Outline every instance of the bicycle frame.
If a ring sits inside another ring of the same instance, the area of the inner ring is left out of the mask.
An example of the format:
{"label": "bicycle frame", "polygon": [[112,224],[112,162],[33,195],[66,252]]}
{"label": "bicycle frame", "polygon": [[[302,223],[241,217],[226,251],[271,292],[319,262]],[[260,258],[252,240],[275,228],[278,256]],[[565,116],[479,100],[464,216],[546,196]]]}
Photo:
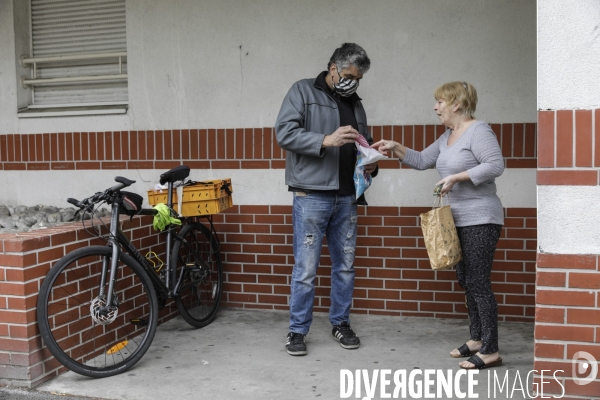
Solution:
{"label": "bicycle frame", "polygon": [[[167,229],[166,248],[166,256],[165,280],[164,282],[149,264],[145,257],[132,245],[129,239],[122,231],[119,223],[120,207],[120,203],[116,201],[112,203],[110,230],[110,234],[107,245],[112,247],[112,254],[109,277],[110,278],[106,302],[107,310],[113,303],[113,289],[117,276],[117,271],[119,255],[122,250],[121,247],[137,261],[144,269],[151,280],[159,298],[166,300],[170,297],[177,295],[183,274],[178,279],[176,275],[176,267],[171,262],[173,239],[178,240],[183,240],[178,236],[173,237],[175,227],[171,226]],[[101,296],[106,282],[106,274],[109,270],[106,264],[108,260],[104,260],[101,278]],[[173,183],[168,182],[168,206],[171,210],[173,205],[172,201]],[[137,215],[155,215],[157,210],[151,209],[142,209]],[[216,233],[210,217],[209,218],[211,233]],[[210,247],[212,252],[212,239],[217,236],[211,234],[210,241]],[[200,263],[204,260],[196,260]]]}
{"label": "bicycle frame", "polygon": [[[113,290],[114,284],[117,278],[117,271],[119,255],[122,250],[121,246],[142,266],[151,280],[156,291],[160,298],[165,300],[172,296],[175,292],[172,284],[176,279],[176,270],[171,262],[171,254],[173,238],[173,227],[169,227],[167,231],[166,255],[165,282],[158,276],[148,262],[132,244],[129,239],[122,231],[119,223],[120,209],[121,204],[118,200],[112,203],[111,215],[110,232],[107,246],[112,247],[112,255],[109,275],[110,279],[106,301],[106,308],[113,304]],[[108,270],[107,260],[104,260],[101,276],[101,296],[106,282],[106,274]],[[168,207],[172,210],[172,197],[173,183],[168,182]],[[143,209],[137,214],[142,215],[156,215],[155,209]]]}

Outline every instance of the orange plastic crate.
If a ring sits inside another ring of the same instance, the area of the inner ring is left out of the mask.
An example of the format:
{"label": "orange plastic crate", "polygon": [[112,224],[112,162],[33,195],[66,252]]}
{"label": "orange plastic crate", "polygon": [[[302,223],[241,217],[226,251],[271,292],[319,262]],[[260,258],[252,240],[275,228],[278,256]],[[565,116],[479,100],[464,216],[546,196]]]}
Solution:
{"label": "orange plastic crate", "polygon": [[[233,191],[230,178],[223,179],[207,180],[183,187],[182,209],[181,214],[186,217],[201,216],[215,214],[233,206],[232,196],[224,189],[228,186],[231,193]],[[168,191],[165,189],[160,191],[148,190],[148,203],[153,206],[160,203],[168,204]],[[178,213],[178,199],[176,189],[173,189],[173,207]]]}

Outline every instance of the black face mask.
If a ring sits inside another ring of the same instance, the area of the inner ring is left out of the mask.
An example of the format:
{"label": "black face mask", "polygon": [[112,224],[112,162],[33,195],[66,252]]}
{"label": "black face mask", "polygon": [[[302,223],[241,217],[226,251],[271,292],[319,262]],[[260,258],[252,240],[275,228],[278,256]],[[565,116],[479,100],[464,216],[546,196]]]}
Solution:
{"label": "black face mask", "polygon": [[359,85],[359,80],[353,80],[348,78],[340,77],[339,70],[336,65],[336,70],[338,70],[338,75],[339,79],[338,83],[332,83],[334,89],[336,93],[343,97],[348,97],[355,93]]}

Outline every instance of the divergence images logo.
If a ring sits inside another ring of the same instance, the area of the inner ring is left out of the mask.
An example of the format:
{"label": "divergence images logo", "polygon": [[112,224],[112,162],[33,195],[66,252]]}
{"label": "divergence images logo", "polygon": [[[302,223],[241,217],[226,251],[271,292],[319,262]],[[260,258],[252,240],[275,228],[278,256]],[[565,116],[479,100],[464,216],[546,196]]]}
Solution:
{"label": "divergence images logo", "polygon": [[584,351],[579,351],[574,354],[573,358],[572,369],[572,373],[573,379],[575,384],[580,385],[586,385],[595,380],[598,375],[598,363],[596,359],[589,353]]}

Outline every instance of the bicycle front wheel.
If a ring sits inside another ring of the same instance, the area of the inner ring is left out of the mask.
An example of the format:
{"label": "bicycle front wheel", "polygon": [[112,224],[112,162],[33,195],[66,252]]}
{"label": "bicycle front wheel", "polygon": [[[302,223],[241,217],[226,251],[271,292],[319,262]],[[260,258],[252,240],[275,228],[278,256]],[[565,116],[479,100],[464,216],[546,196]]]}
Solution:
{"label": "bicycle front wheel", "polygon": [[184,226],[179,234],[182,239],[175,242],[172,259],[172,265],[176,266],[176,281],[178,289],[174,296],[181,315],[190,325],[200,328],[209,324],[215,319],[220,302],[222,291],[222,267],[217,239],[206,226],[200,223],[191,223]]}
{"label": "bicycle front wheel", "polygon": [[[112,307],[106,306],[112,251],[111,247],[91,246],[73,251],[58,261],[48,274],[41,287],[37,307],[38,322],[42,338],[50,351],[59,362],[72,371],[90,377],[106,377],[124,372],[138,362],[150,346],[157,327],[158,310],[157,297],[151,282],[142,267],[129,256],[121,252],[114,286]],[[105,285],[100,284],[103,270],[106,274]]]}

